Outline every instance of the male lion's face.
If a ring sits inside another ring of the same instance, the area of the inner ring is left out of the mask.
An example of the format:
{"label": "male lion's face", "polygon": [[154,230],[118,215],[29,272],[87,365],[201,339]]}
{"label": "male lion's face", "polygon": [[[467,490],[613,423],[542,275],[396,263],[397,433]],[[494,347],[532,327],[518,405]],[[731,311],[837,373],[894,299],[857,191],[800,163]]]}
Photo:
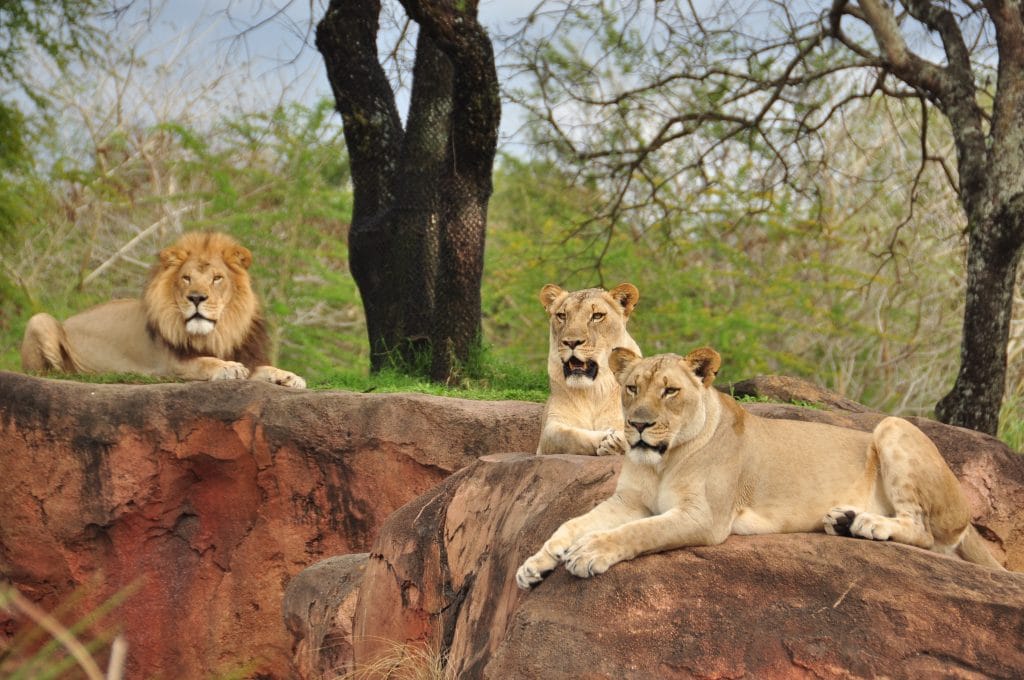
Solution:
{"label": "male lion's face", "polygon": [[175,299],[184,320],[186,331],[191,335],[206,335],[213,331],[224,309],[230,300],[233,290],[231,278],[226,265],[220,257],[206,257],[192,256],[181,265],[175,287]]}
{"label": "male lion's face", "polygon": [[706,425],[706,398],[721,362],[719,354],[710,348],[701,348],[683,357],[672,354],[664,354],[642,359],[630,350],[617,347],[611,354],[610,365],[622,388],[622,401],[625,424],[624,433],[630,448],[628,454],[633,461],[640,464],[657,464],[672,446],[692,440],[702,432]]}
{"label": "male lion's face", "polygon": [[612,348],[625,342],[629,338],[626,328],[627,320],[640,295],[634,285],[625,283],[609,291],[597,288],[568,292],[553,284],[546,285],[540,292],[540,300],[549,314],[550,332],[549,371],[553,373],[560,371],[566,385],[574,387],[589,387],[608,366],[608,357]]}
{"label": "male lion's face", "polygon": [[171,346],[190,352],[222,357],[228,356],[241,346],[250,335],[253,321],[259,309],[258,301],[251,289],[248,270],[252,263],[252,253],[225,233],[187,232],[174,244],[160,251],[158,264],[154,269],[143,296],[149,328]]}

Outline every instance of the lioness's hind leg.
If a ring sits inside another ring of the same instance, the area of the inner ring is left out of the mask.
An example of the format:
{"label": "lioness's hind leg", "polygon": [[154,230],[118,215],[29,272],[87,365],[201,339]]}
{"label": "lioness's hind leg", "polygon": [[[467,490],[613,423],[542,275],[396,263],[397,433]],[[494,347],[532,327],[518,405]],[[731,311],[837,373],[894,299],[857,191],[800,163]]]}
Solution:
{"label": "lioness's hind leg", "polygon": [[874,429],[870,455],[878,458],[878,484],[894,516],[887,516],[873,512],[859,512],[850,521],[849,530],[852,535],[877,540],[890,540],[923,548],[949,552],[955,547],[970,519],[969,511],[956,479],[929,438],[915,426],[901,418],[886,418]]}

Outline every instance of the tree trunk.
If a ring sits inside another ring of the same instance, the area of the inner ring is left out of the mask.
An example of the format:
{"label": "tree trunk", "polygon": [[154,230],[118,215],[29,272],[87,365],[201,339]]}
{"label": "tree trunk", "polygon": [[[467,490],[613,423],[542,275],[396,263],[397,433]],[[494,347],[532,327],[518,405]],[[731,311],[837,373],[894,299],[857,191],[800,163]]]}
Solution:
{"label": "tree trunk", "polygon": [[500,112],[496,72],[491,41],[476,19],[476,2],[448,4],[426,0],[403,0],[403,8],[420,27],[407,126],[403,131],[392,92],[378,58],[376,43],[380,3],[374,0],[332,0],[317,29],[317,47],[323,55],[352,161],[354,212],[349,238],[350,267],[362,296],[367,320],[372,372],[391,365],[407,372],[428,372],[433,380],[446,381],[469,360],[481,334],[481,284],[487,209]]}
{"label": "tree trunk", "polygon": [[1005,11],[1009,7],[995,3],[985,4],[996,31],[998,51],[997,81],[987,133],[978,112],[973,80],[968,64],[963,65],[956,88],[940,104],[950,120],[957,143],[961,201],[968,217],[969,233],[965,311],[961,349],[961,366],[953,389],[936,404],[936,417],[943,422],[963,426],[996,435],[1005,388],[1007,354],[1016,271],[1024,245],[1024,25],[1019,11]]}
{"label": "tree trunk", "polygon": [[993,435],[997,435],[1001,403],[1004,396],[1007,367],[1007,346],[1012,315],[1014,286],[1021,248],[995,235],[1004,231],[997,226],[984,225],[973,230],[968,247],[965,312],[961,348],[961,365],[954,387],[935,407],[936,418],[944,423],[966,427]]}

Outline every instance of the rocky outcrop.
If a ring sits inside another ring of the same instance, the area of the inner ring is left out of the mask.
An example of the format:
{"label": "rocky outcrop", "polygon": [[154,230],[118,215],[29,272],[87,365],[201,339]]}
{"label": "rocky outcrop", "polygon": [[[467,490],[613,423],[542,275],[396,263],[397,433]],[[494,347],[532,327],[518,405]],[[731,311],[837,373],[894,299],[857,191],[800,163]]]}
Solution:
{"label": "rocky outcrop", "polygon": [[[130,583],[138,589],[116,610],[130,645],[127,677],[207,678],[242,669],[246,675],[263,678],[294,677],[292,639],[283,624],[282,591],[293,576],[325,557],[368,550],[387,516],[487,452],[536,450],[540,405],[515,402],[475,402],[418,395],[384,395],[294,390],[251,381],[134,386],[81,384],[0,373],[0,574],[49,611],[85,584],[93,584],[65,616],[71,621]],[[18,626],[0,610],[0,630],[7,636]]]}
{"label": "rocky outcrop", "polygon": [[797,403],[804,402],[833,410],[839,410],[853,413],[872,412],[869,408],[833,391],[806,380],[782,375],[762,375],[720,387],[720,390],[737,398],[748,397],[783,403]]}
{"label": "rocky outcrop", "polygon": [[[577,579],[559,568],[528,594],[515,587],[514,570],[567,518],[583,513],[611,493],[621,459],[562,456],[497,455],[484,457],[390,517],[371,553],[355,609],[352,645],[356,667],[393,653],[396,642],[444,656],[454,677],[636,678],[657,677],[1019,677],[1024,667],[1024,575],[998,572],[907,546],[809,534],[731,538],[721,546],[678,550],[625,562],[592,579]],[[996,440],[977,433],[921,421],[961,478],[977,522],[997,555],[1012,569],[1024,570],[1024,462]],[[750,404],[748,409],[770,417],[793,416],[869,428],[882,416],[865,412],[839,414],[770,404]]]}
{"label": "rocky outcrop", "polygon": [[340,678],[353,670],[352,625],[359,587],[362,581],[368,559],[368,552],[330,557],[304,570],[290,580],[285,590],[282,607],[285,624],[295,643],[292,655],[295,671],[300,678]]}

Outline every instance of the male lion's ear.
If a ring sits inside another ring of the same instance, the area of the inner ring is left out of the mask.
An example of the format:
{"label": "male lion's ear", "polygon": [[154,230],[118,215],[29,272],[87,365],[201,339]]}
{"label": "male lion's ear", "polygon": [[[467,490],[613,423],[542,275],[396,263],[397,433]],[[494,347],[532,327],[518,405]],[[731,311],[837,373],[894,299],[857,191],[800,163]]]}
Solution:
{"label": "male lion's ear", "polygon": [[721,356],[713,349],[709,347],[702,347],[691,352],[684,357],[684,361],[689,364],[697,377],[701,379],[704,387],[710,387],[714,380],[721,365]]}
{"label": "male lion's ear", "polygon": [[539,294],[539,300],[546,310],[550,315],[552,306],[557,299],[567,292],[556,284],[549,283],[542,288]]}
{"label": "male lion's ear", "polygon": [[246,270],[252,265],[252,252],[242,245],[233,245],[224,252],[224,261],[230,266],[240,269]]}
{"label": "male lion's ear", "polygon": [[618,382],[622,384],[626,374],[630,368],[637,362],[641,360],[641,357],[630,349],[622,347],[616,347],[611,352],[609,359],[609,365]]}
{"label": "male lion's ear", "polygon": [[174,246],[170,246],[160,251],[159,258],[161,265],[165,270],[179,266],[187,260],[188,256],[188,252],[183,249]]}
{"label": "male lion's ear", "polygon": [[632,283],[622,283],[609,291],[610,296],[623,307],[624,316],[628,318],[640,297],[638,289]]}

